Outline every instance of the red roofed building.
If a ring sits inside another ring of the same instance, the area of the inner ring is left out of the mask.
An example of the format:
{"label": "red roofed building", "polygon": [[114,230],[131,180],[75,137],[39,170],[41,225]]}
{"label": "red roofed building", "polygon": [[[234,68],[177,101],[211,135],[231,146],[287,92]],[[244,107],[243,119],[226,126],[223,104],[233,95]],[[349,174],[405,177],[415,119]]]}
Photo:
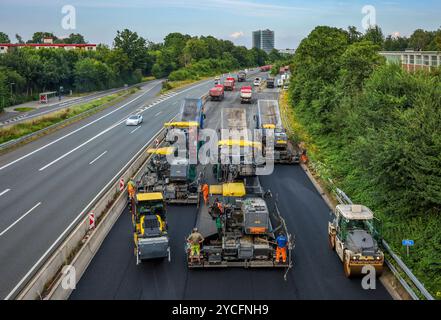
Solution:
{"label": "red roofed building", "polygon": [[0,54],[7,53],[10,48],[31,47],[36,49],[51,48],[57,48],[67,50],[77,50],[96,51],[96,44],[54,44],[52,38],[44,38],[43,43],[37,44],[14,44],[6,43],[4,44],[0,43]]}

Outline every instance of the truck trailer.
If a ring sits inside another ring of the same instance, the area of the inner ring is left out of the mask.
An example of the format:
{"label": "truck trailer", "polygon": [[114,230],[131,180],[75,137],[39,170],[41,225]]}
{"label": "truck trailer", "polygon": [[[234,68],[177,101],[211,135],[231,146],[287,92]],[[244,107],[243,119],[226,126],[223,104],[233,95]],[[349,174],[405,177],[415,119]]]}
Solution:
{"label": "truck trailer", "polygon": [[252,99],[252,87],[250,86],[243,86],[240,91],[240,94],[241,104],[246,103],[251,103]]}
{"label": "truck trailer", "polygon": [[[286,164],[299,163],[299,155],[292,144],[288,139],[286,132],[281,121],[279,105],[277,100],[258,100],[257,117],[257,128],[262,130],[264,148],[267,157],[271,155],[274,159],[275,163],[284,163]],[[267,150],[268,138],[268,130],[272,130],[274,134],[274,150]]]}

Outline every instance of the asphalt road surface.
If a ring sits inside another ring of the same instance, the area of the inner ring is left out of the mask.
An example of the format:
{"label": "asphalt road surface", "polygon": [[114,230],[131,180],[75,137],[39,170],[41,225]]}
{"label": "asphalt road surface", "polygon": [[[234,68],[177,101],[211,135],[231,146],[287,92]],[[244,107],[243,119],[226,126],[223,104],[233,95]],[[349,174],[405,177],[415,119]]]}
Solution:
{"label": "asphalt road surface", "polygon": [[[201,97],[213,86],[213,80],[208,80],[188,88],[168,93],[164,96],[156,97],[161,88],[161,81],[153,81],[145,85],[141,91],[112,107],[8,153],[0,157],[0,298],[13,298],[27,280],[36,270],[68,232],[86,212],[87,207],[93,199],[117,174],[140,149],[159,131],[163,125],[178,113],[182,100],[186,97]],[[125,119],[134,112],[140,112],[144,117],[144,123],[138,127],[129,127],[125,125]]]}
{"label": "asphalt road surface", "polygon": [[[83,96],[66,100],[70,96],[63,96],[61,101],[52,105],[53,101],[58,101],[58,96],[50,99],[49,102],[52,104],[48,106],[41,106],[41,108],[27,112],[4,112],[0,113],[0,127],[6,125],[14,124],[22,122],[37,117],[41,116],[54,111],[72,106],[89,102],[96,99],[100,98],[125,90],[125,88],[116,88],[98,92],[97,92]],[[142,86],[140,84],[134,86]],[[128,88],[134,87],[132,85]],[[21,107],[19,105],[14,107]]]}
{"label": "asphalt road surface", "polygon": [[[329,209],[300,166],[276,166],[275,172],[271,176],[261,177],[263,188],[272,190],[273,194],[278,194],[280,211],[285,218],[289,229],[297,238],[296,247],[294,251],[294,267],[288,274],[287,281],[283,279],[284,270],[262,269],[220,269],[188,270],[186,263],[185,240],[196,222],[197,210],[195,206],[168,206],[168,220],[172,258],[170,263],[166,260],[147,261],[137,266],[133,250],[133,243],[131,218],[128,211],[124,212],[109,233],[102,246],[77,285],[70,298],[74,300],[87,299],[209,299],[217,300],[252,299],[266,300],[271,299],[392,299],[379,281],[376,290],[365,291],[361,288],[361,279],[348,280],[344,275],[343,267],[336,254],[329,249],[327,241],[327,223],[329,219]],[[207,117],[206,127],[219,127],[221,108],[238,107],[246,108],[250,120],[256,111],[256,104],[240,105],[238,92],[226,92],[226,98],[221,102],[208,102],[206,106]],[[262,99],[272,99],[277,96],[276,90],[266,90],[256,96]]]}

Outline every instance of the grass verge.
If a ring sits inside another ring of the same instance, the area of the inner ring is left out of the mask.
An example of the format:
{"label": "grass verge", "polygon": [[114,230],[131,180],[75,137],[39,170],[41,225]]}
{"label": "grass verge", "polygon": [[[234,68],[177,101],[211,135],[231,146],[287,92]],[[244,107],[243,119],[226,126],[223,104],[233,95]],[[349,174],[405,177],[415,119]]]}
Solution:
{"label": "grass verge", "polygon": [[[30,134],[41,130],[79,115],[82,114],[89,116],[104,109],[117,102],[124,97],[137,91],[139,89],[133,88],[131,90],[119,92],[87,103],[55,111],[54,112],[31,120],[16,124],[14,124],[0,128],[0,144],[23,137]],[[78,120],[83,119],[80,117],[74,120]]]}
{"label": "grass verge", "polygon": [[27,107],[17,107],[19,108],[15,108],[14,111],[23,112],[33,111],[34,109],[35,108]]}

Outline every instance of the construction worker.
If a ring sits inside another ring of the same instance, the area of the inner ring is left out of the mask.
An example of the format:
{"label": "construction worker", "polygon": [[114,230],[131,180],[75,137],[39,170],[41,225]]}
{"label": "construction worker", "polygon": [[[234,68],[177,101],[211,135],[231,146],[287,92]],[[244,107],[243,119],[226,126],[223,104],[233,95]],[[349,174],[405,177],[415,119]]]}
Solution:
{"label": "construction worker", "polygon": [[219,217],[218,215],[215,221],[218,234],[218,238],[221,239],[222,239],[222,222],[220,214]]}
{"label": "construction worker", "polygon": [[202,187],[202,191],[205,205],[208,205],[209,197],[209,188],[208,184],[204,184]]}
{"label": "construction worker", "polygon": [[135,195],[136,188],[135,187],[135,183],[131,180],[130,180],[127,185],[128,192],[129,198],[130,200],[134,199]]}
{"label": "construction worker", "polygon": [[197,228],[193,228],[192,232],[187,239],[187,241],[190,245],[190,264],[194,264],[193,263],[195,257],[196,257],[200,265],[201,261],[200,256],[200,252],[201,244],[202,244],[204,240],[203,236],[199,233]]}
{"label": "construction worker", "polygon": [[284,263],[286,263],[287,255],[287,249],[288,241],[286,237],[282,232],[276,239],[277,248],[276,249],[276,263],[279,263],[280,261],[280,257],[282,257],[283,264]]}

